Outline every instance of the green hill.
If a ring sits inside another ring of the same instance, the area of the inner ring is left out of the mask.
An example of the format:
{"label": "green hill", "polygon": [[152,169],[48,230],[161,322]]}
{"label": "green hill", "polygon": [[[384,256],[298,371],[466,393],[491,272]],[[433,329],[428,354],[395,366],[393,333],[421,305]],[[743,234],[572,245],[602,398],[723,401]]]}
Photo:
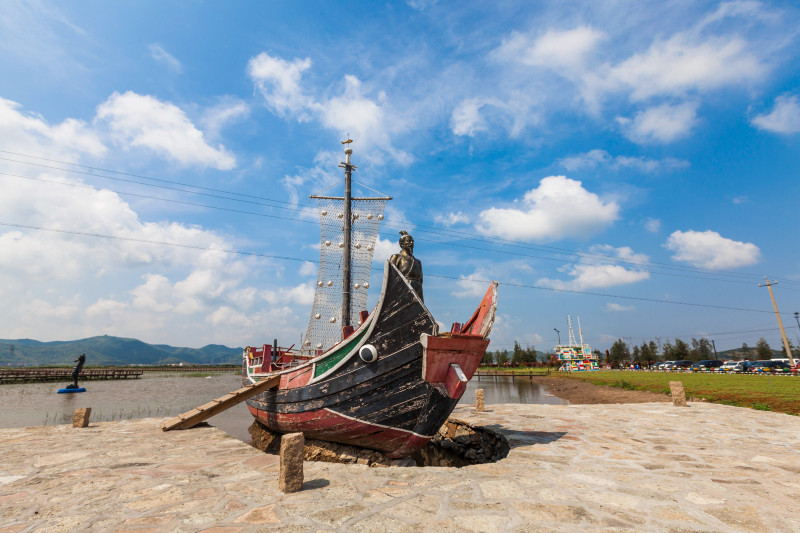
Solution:
{"label": "green hill", "polygon": [[43,342],[29,339],[6,340],[0,338],[0,366],[21,366],[72,365],[77,356],[86,353],[88,365],[168,364],[183,362],[194,364],[237,364],[241,362],[242,348],[230,348],[220,345],[208,345],[199,349],[148,344],[138,340],[111,336],[98,336],[80,340]]}

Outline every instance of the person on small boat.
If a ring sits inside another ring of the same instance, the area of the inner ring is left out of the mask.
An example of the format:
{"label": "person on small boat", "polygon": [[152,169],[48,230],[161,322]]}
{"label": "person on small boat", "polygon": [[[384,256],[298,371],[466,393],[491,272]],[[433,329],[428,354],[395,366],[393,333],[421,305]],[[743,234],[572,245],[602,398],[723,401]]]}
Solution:
{"label": "person on small boat", "polygon": [[404,276],[409,282],[421,301],[424,301],[422,285],[423,283],[423,277],[421,261],[414,257],[413,253],[414,243],[413,237],[405,231],[400,231],[401,236],[399,242],[401,249],[401,253],[391,255],[390,261]]}

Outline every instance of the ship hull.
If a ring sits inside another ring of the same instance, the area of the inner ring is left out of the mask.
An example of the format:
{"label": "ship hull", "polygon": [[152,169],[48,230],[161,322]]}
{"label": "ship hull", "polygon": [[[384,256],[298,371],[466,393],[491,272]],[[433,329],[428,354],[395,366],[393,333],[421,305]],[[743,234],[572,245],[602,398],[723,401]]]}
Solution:
{"label": "ship hull", "polygon": [[[378,305],[356,331],[338,345],[315,359],[281,375],[280,385],[248,400],[247,405],[254,417],[271,430],[281,433],[302,432],[307,438],[323,440],[378,450],[392,457],[405,457],[427,444],[444,423],[463,394],[467,382],[474,374],[488,346],[486,322],[490,328],[496,304],[496,284],[492,285],[473,319],[484,309],[477,325],[473,323],[466,331],[460,329],[453,334],[438,335],[437,323],[405,279],[388,261],[385,268],[383,291]],[[243,381],[249,385],[261,378],[245,357]]]}

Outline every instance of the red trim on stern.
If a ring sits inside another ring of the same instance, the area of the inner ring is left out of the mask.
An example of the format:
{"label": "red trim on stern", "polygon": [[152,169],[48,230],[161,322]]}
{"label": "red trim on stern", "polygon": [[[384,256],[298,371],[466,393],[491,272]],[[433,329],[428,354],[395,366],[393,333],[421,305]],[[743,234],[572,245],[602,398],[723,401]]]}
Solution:
{"label": "red trim on stern", "polygon": [[445,383],[451,364],[458,364],[468,380],[472,378],[484,355],[490,341],[477,336],[464,336],[440,337],[423,335],[421,339],[423,347],[423,378],[430,383]]}

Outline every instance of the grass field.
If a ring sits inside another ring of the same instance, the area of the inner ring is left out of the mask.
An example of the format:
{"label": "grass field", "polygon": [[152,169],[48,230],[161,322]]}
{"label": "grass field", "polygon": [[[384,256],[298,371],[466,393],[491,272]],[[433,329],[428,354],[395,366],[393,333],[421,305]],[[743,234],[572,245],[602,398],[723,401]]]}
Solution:
{"label": "grass field", "polygon": [[785,413],[800,416],[800,376],[745,375],[659,372],[635,372],[610,370],[593,372],[557,372],[550,375],[554,377],[583,380],[594,384],[634,390],[643,390],[669,394],[669,381],[682,381],[687,398],[704,399],[711,402]]}

